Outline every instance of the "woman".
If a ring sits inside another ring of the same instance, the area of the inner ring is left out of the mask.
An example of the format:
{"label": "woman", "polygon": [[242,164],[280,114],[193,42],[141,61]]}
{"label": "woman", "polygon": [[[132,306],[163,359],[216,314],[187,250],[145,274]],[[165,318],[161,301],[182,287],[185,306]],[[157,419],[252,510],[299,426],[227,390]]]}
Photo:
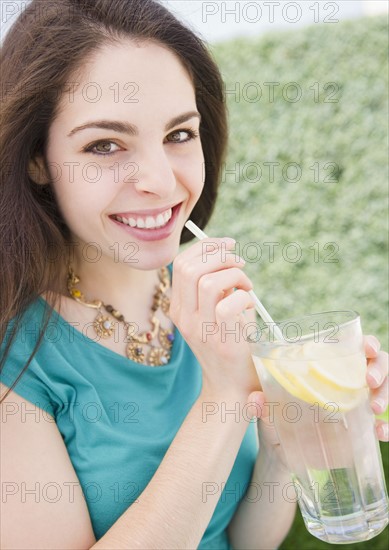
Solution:
{"label": "woman", "polygon": [[[183,227],[188,217],[204,228],[215,204],[220,167],[226,148],[226,115],[220,73],[201,42],[164,8],[152,0],[58,0],[44,4],[34,0],[10,31],[3,46],[1,70],[7,86],[3,101],[1,148],[3,218],[2,249],[4,272],[1,304],[3,335],[3,452],[2,544],[4,548],[269,548],[281,544],[293,520],[296,505],[284,501],[281,489],[258,499],[244,497],[251,484],[274,483],[280,488],[290,481],[279,446],[265,420],[260,423],[261,452],[252,418],[264,402],[245,339],[205,337],[201,329],[209,322],[231,327],[253,305],[247,291],[253,287],[235,254],[202,256],[202,243],[195,243],[177,256],[179,244],[191,238]],[[385,409],[385,359],[373,337],[366,343],[373,402],[380,396]],[[232,239],[209,239],[208,245],[232,250]],[[381,422],[379,437],[385,438]]]}

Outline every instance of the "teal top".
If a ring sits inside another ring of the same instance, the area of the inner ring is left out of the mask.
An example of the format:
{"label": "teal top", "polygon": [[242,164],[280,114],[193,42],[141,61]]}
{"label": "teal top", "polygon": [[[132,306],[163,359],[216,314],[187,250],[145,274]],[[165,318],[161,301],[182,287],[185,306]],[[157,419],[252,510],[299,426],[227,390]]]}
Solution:
{"label": "teal top", "polygon": [[[86,500],[96,538],[98,541],[144,490],[158,467],[182,423],[199,394],[202,383],[202,370],[193,353],[176,327],[170,362],[162,367],[151,367],[138,364],[112,351],[88,337],[54,311],[40,348],[13,391],[43,410],[42,414],[50,421],[55,421],[63,438]],[[250,422],[232,470],[214,513],[198,548],[224,550],[231,549],[226,530],[239,503],[247,491],[258,450],[255,422]],[[24,313],[22,325],[0,377],[1,382],[10,387],[25,364],[37,340],[41,321],[47,304],[39,297]],[[203,488],[209,492],[222,489],[213,485]]]}

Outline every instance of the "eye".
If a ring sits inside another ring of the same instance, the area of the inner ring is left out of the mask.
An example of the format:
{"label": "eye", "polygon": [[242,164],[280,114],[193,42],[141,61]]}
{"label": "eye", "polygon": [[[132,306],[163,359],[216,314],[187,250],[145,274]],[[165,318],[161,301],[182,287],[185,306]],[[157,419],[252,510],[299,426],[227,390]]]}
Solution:
{"label": "eye", "polygon": [[101,156],[108,156],[114,154],[118,150],[112,150],[112,146],[119,147],[115,142],[107,140],[102,140],[93,143],[87,146],[82,150],[85,152],[90,152],[93,154]]}
{"label": "eye", "polygon": [[168,141],[179,144],[185,143],[197,138],[199,135],[197,132],[191,129],[183,129],[181,130],[177,130],[171,133],[167,138]]}

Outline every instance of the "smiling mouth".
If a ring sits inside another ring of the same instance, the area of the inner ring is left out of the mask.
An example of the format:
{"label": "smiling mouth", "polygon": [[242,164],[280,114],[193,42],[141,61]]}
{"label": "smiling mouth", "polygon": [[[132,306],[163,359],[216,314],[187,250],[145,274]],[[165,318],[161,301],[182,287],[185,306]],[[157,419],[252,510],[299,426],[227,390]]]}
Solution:
{"label": "smiling mouth", "polygon": [[158,229],[162,228],[168,224],[172,217],[175,210],[179,207],[181,203],[173,207],[167,209],[153,216],[149,215],[140,216],[138,215],[129,215],[127,216],[114,214],[109,217],[123,224],[134,228],[150,230],[154,229]]}

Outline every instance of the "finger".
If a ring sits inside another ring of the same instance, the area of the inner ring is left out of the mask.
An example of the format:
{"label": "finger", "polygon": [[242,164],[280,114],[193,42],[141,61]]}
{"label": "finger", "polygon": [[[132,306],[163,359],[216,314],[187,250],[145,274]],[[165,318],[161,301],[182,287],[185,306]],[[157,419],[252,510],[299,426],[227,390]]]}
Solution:
{"label": "finger", "polygon": [[243,266],[246,263],[236,255],[227,252],[235,246],[233,239],[217,239],[210,242],[220,254],[212,255],[207,259],[203,254],[201,246],[206,240],[197,243],[177,256],[173,263],[172,287],[173,286],[171,305],[172,311],[180,308],[185,311],[186,315],[194,313],[198,308],[198,282],[201,276],[206,273],[213,272],[231,267],[237,265]]}
{"label": "finger", "polygon": [[369,360],[367,368],[366,380],[370,388],[378,388],[388,376],[389,366],[389,355],[385,352],[379,352],[377,356],[373,359]]}
{"label": "finger", "polygon": [[383,441],[384,442],[388,442],[389,440],[389,424],[382,420],[377,420],[376,423],[376,432],[379,440]]}
{"label": "finger", "polygon": [[381,345],[378,339],[373,335],[367,335],[363,337],[363,341],[365,352],[366,358],[370,359],[371,358],[375,358],[377,355],[380,349]]}
{"label": "finger", "polygon": [[[274,415],[271,411],[271,407],[267,405],[266,398],[264,395],[264,401],[262,405],[262,413],[260,418],[258,427],[259,429],[260,440],[272,446],[280,446],[280,441],[276,430],[274,424]],[[284,459],[286,463],[286,461],[284,455]]]}
{"label": "finger", "polygon": [[377,389],[373,390],[370,395],[370,400],[371,406],[375,414],[381,414],[387,410],[388,404],[388,378],[386,378],[382,385]]}
{"label": "finger", "polygon": [[248,402],[251,406],[247,407],[247,414],[252,416],[251,417],[261,421],[259,427],[261,432],[261,436],[269,445],[281,445],[273,423],[270,422],[269,415],[266,405],[266,397],[262,391],[256,391],[249,394]]}
{"label": "finger", "polygon": [[[254,306],[252,299],[247,292],[241,289],[237,289],[234,293],[218,302],[215,309],[215,320],[218,330],[219,342],[222,343],[226,353],[228,354],[229,345],[247,343],[247,336],[245,330],[245,321],[243,313]],[[234,349],[237,353],[238,348]]]}
{"label": "finger", "polygon": [[204,320],[214,322],[216,318],[215,311],[216,307],[220,300],[229,296],[233,293],[234,288],[238,289],[242,289],[247,291],[252,289],[253,285],[247,275],[239,268],[235,267],[227,269],[221,271],[212,273],[207,273],[200,278],[198,285],[198,310],[200,315]]}
{"label": "finger", "polygon": [[263,391],[256,391],[249,394],[246,410],[247,408],[247,416],[251,419],[255,418],[259,419],[262,415],[264,410],[265,397]]}
{"label": "finger", "polygon": [[230,329],[238,324],[240,325],[238,318],[240,314],[252,305],[253,301],[250,295],[245,290],[239,289],[234,292],[216,304],[215,313],[217,325],[224,325],[228,331]]}

